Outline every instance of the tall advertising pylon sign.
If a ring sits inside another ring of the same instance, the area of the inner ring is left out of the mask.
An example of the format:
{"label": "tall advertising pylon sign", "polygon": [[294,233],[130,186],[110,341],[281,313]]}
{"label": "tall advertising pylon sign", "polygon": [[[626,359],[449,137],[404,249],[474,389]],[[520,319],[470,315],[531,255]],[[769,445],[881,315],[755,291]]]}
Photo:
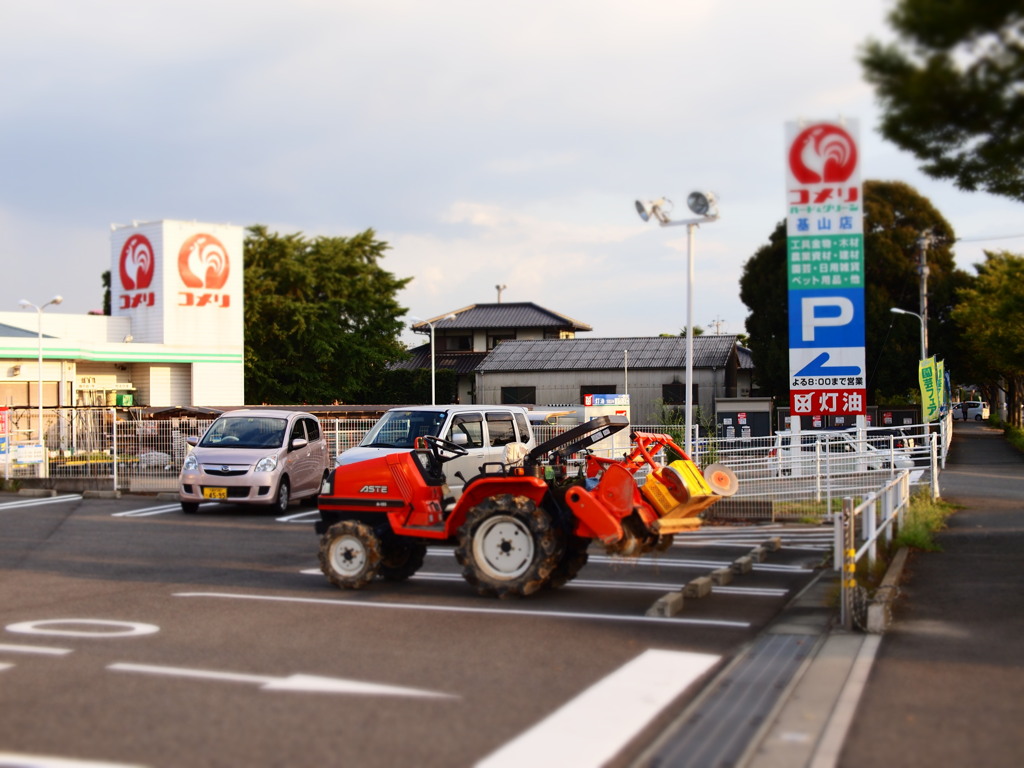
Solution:
{"label": "tall advertising pylon sign", "polygon": [[114,228],[112,235],[112,314],[131,316],[134,341],[200,347],[242,348],[243,342],[243,230],[239,226],[168,220],[161,220]]}
{"label": "tall advertising pylon sign", "polygon": [[860,175],[856,120],[841,124],[825,122],[803,123],[790,122],[786,124],[787,172],[787,269],[789,322],[790,416],[854,416],[866,414],[863,219],[863,202]]}

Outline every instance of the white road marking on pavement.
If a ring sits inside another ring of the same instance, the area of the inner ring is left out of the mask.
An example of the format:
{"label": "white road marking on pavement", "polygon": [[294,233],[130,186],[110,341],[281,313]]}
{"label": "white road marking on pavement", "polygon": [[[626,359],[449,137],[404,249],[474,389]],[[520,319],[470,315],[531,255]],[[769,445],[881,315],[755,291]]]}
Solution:
{"label": "white road marking on pavement", "polygon": [[128,764],[75,759],[7,752],[0,752],[0,768],[144,768],[138,764]]}
{"label": "white road marking on pavement", "polygon": [[0,671],[4,671],[13,667],[15,665],[8,663],[0,663]]}
{"label": "white road marking on pavement", "polygon": [[[305,511],[282,517],[275,518],[276,522],[289,523],[296,523],[311,524],[317,521],[310,516],[319,516],[319,510],[307,510]],[[302,519],[304,518],[311,518],[309,519]]]}
{"label": "white road marking on pavement", "polygon": [[72,653],[71,649],[48,647],[0,644],[0,652],[6,652],[30,654],[45,655],[64,655]]}
{"label": "white road marking on pavement", "polygon": [[118,517],[143,517],[170,513],[182,510],[180,504],[174,504],[170,505],[164,505],[156,507],[150,507],[111,514],[111,516]]}
{"label": "white road marking on pavement", "polygon": [[749,622],[671,618],[540,610],[533,611],[520,609],[443,606],[426,604],[370,603],[341,598],[331,599],[306,598],[211,592],[188,592],[184,593],[174,593],[174,597],[213,598],[326,605],[335,607],[430,611],[437,612],[524,616],[535,618],[558,618],[641,623],[649,624],[654,623],[718,627],[734,629],[749,629]]}
{"label": "white road marking on pavement", "polygon": [[107,666],[109,670],[116,671],[241,683],[258,685],[262,690],[368,695],[377,695],[431,698],[459,698],[453,695],[410,688],[343,679],[301,674],[279,677],[201,670],[185,668],[123,663],[117,663]]}
{"label": "white road marking on pavement", "polygon": [[[683,585],[648,582],[630,582],[582,579],[576,578],[560,589],[571,590],[577,588],[597,588],[654,591],[662,592],[681,589]],[[719,587],[714,588],[715,593],[748,595],[752,596],[779,597],[787,594],[789,590],[781,588],[733,587]],[[419,571],[410,579],[413,581],[435,581],[458,582],[463,581],[462,575],[449,573],[425,572]],[[324,576],[318,567],[299,571],[304,575]]]}
{"label": "white road marking on pavement", "polygon": [[81,500],[82,496],[79,494],[64,495],[51,497],[35,498],[28,500],[23,500],[8,502],[0,504],[0,511],[4,510],[25,508],[60,503],[66,501]]}
{"label": "white road marking on pavement", "polygon": [[[159,628],[153,624],[95,619],[68,618],[61,619],[30,621],[7,625],[7,631],[16,633],[85,638],[102,638],[144,636],[159,632]],[[80,627],[90,626],[98,629],[89,630],[72,628],[76,625]],[[60,625],[72,625],[71,627],[59,628]]]}
{"label": "white road marking on pavement", "polygon": [[660,712],[717,663],[721,657],[715,655],[652,649],[646,651],[585,691],[540,722],[478,763],[476,768],[517,768],[528,765],[569,765],[579,768],[605,765]]}

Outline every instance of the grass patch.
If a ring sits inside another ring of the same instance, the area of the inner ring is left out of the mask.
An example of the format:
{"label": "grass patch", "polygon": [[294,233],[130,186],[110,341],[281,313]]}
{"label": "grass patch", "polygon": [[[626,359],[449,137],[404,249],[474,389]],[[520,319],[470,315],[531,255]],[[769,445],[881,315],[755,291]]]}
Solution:
{"label": "grass patch", "polygon": [[1024,453],[1024,431],[1005,422],[1000,426],[1002,426],[1006,440],[1017,450]]}
{"label": "grass patch", "polygon": [[925,551],[941,551],[941,547],[935,542],[935,534],[946,527],[946,519],[956,510],[956,506],[941,499],[933,500],[927,491],[916,493],[911,499],[909,508],[904,517],[904,522],[895,539],[894,544],[896,548],[905,546]]}

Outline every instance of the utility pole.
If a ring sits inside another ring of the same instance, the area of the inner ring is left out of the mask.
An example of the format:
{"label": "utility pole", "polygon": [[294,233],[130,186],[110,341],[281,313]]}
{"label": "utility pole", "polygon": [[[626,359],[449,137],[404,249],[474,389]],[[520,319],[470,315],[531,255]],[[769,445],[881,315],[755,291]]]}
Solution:
{"label": "utility pole", "polygon": [[920,294],[919,298],[922,327],[922,359],[927,359],[928,341],[927,321],[928,317],[927,284],[929,269],[927,262],[927,251],[933,241],[933,236],[930,229],[925,229],[918,240],[919,252],[919,259],[918,272],[920,279]]}

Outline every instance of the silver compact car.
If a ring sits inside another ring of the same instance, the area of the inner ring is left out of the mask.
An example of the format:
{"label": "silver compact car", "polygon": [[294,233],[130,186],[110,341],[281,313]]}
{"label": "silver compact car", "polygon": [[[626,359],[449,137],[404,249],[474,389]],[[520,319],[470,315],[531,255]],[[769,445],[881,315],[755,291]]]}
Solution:
{"label": "silver compact car", "polygon": [[327,473],[328,453],[318,419],[310,413],[267,409],[245,409],[226,413],[217,418],[201,438],[189,437],[186,442],[193,447],[185,459],[179,478],[179,496],[184,513],[196,513],[201,502],[222,502],[273,506],[276,511],[284,512],[292,499],[316,498]]}

